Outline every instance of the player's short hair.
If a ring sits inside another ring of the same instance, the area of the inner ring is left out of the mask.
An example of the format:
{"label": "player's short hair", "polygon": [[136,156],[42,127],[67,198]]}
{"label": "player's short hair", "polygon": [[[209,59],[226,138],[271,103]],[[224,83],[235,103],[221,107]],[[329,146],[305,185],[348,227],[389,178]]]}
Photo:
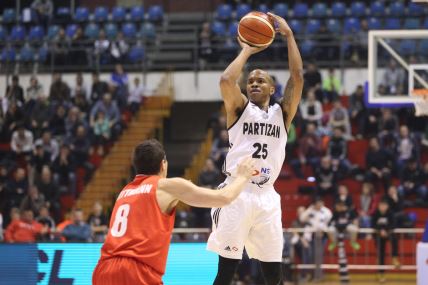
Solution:
{"label": "player's short hair", "polygon": [[133,157],[133,165],[136,172],[138,174],[154,175],[160,172],[161,163],[164,158],[165,160],[165,152],[163,147],[161,143],[155,139],[146,140],[135,147]]}

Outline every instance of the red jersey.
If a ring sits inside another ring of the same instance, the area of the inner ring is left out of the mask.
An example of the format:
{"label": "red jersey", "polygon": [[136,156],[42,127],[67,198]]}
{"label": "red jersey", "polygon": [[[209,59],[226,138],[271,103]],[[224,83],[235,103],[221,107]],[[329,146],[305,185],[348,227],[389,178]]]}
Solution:
{"label": "red jersey", "polygon": [[5,241],[10,242],[35,242],[37,234],[41,232],[43,228],[43,225],[35,221],[33,221],[30,223],[20,220],[16,220],[10,223],[5,232]]}
{"label": "red jersey", "polygon": [[134,180],[126,186],[120,193],[116,201],[111,218],[109,231],[104,244],[101,250],[101,259],[113,257],[127,257],[132,258],[154,269],[158,274],[163,275],[165,271],[166,263],[175,217],[175,210],[169,215],[163,213],[160,208],[157,201],[156,193],[159,176],[153,176],[137,175]]}

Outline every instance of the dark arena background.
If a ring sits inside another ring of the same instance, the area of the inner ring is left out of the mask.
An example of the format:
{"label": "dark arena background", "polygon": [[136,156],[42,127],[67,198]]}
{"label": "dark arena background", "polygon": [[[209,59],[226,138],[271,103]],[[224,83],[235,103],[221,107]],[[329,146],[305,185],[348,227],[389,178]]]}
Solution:
{"label": "dark arena background", "polygon": [[[152,0],[1,0],[0,8],[0,285],[27,284],[89,284],[108,228],[111,211],[118,193],[135,175],[131,166],[132,149],[146,138],[157,138],[165,147],[169,164],[168,177],[181,176],[214,191],[224,178],[221,168],[229,147],[225,113],[219,87],[220,75],[241,49],[236,38],[239,19],[252,10],[272,12],[285,18],[293,31],[304,62],[304,88],[298,112],[288,133],[286,158],[275,187],[281,197],[284,246],[282,265],[284,284],[428,284],[428,123],[428,6],[425,1],[352,1],[330,0],[326,1],[292,0],[288,1]],[[164,280],[167,285],[211,285],[217,271],[217,255],[206,250],[206,242],[211,229],[210,210],[179,204]],[[266,50],[251,57],[245,67],[241,86],[244,93],[247,72],[257,67],[267,70],[275,81],[275,100],[280,101],[289,76],[286,43],[278,36]],[[244,256],[232,284],[248,285],[264,284],[259,265]],[[332,214],[344,204],[351,217],[352,230],[340,233],[336,249],[329,238],[333,227]],[[394,220],[386,230],[378,225],[377,210],[387,206]]]}

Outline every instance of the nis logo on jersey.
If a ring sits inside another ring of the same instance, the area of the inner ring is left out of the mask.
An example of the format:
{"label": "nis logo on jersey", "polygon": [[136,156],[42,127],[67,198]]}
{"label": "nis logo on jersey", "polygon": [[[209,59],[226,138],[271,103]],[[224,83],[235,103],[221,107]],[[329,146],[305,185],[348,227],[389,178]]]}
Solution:
{"label": "nis logo on jersey", "polygon": [[243,134],[246,135],[261,135],[273,137],[278,138],[280,138],[280,127],[276,125],[268,123],[249,122],[244,122],[243,125]]}

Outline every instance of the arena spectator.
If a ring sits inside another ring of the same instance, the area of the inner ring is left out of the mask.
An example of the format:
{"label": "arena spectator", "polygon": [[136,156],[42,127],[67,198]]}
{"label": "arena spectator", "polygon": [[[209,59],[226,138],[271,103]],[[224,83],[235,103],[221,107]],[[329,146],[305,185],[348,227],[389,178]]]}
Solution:
{"label": "arena spectator", "polygon": [[212,147],[211,153],[211,157],[214,161],[218,169],[221,169],[225,158],[227,153],[229,149],[229,141],[228,134],[227,130],[222,130],[219,137],[214,140]]}
{"label": "arena spectator", "polygon": [[397,157],[396,168],[400,174],[405,165],[407,161],[413,158],[417,159],[418,155],[417,144],[414,138],[410,135],[409,129],[406,125],[402,125],[399,132],[399,136],[397,140]]}
{"label": "arena spectator", "polygon": [[389,209],[390,209],[394,216],[394,220],[396,227],[401,228],[412,227],[412,223],[409,219],[407,214],[404,211],[404,202],[402,198],[403,197],[400,197],[396,186],[392,185],[388,188],[388,191],[384,197],[382,199],[386,200],[387,201],[389,205]]}
{"label": "arena spectator", "polygon": [[393,113],[391,109],[386,108],[381,110],[381,117],[379,121],[380,127],[380,136],[390,135],[394,135],[398,130],[398,125],[399,127],[397,116]]}
{"label": "arena spectator", "polygon": [[23,122],[25,118],[24,115],[23,109],[17,105],[16,101],[12,101],[8,103],[8,107],[5,116],[3,126],[3,131],[4,135],[1,139],[5,142],[10,142],[11,137],[18,123]]}
{"label": "arena spectator", "polygon": [[99,62],[101,64],[106,64],[110,63],[110,57],[109,50],[110,42],[106,37],[105,32],[102,28],[99,32],[98,38],[94,43],[94,48],[95,62]]}
{"label": "arena spectator", "polygon": [[340,128],[344,134],[344,138],[348,140],[352,138],[351,133],[351,126],[349,118],[348,112],[342,105],[339,99],[333,102],[333,109],[330,111],[329,116],[329,120],[328,124],[330,129],[334,132],[335,127],[336,128]]}
{"label": "arena spectator", "polygon": [[306,129],[306,133],[299,139],[298,144],[298,159],[293,159],[290,163],[294,171],[298,177],[303,178],[303,174],[301,168],[304,164],[305,165],[309,164],[312,168],[314,173],[319,164],[322,153],[322,143],[321,138],[316,132],[316,125],[313,123],[308,123]]}
{"label": "arena spectator", "polygon": [[37,222],[41,224],[48,229],[46,233],[40,235],[39,238],[40,241],[53,241],[54,239],[55,226],[55,222],[53,218],[50,215],[48,207],[44,206],[43,205],[40,209],[38,217],[36,219]]}
{"label": "arena spectator", "polygon": [[7,195],[6,195],[8,203],[8,207],[6,208],[10,209],[14,207],[19,207],[28,190],[28,182],[25,171],[23,168],[17,168],[14,174],[12,179],[9,180],[6,187]]}
{"label": "arena spectator", "polygon": [[[51,52],[53,55],[54,64],[58,66],[62,66],[66,65],[69,61],[69,55],[70,41],[66,34],[65,30],[61,27],[58,32],[58,33],[52,41],[51,44]],[[60,95],[55,95],[58,96]]]}
{"label": "arena spectator", "polygon": [[347,186],[342,184],[338,186],[337,195],[336,193],[334,204],[336,204],[340,202],[342,202],[346,205],[348,209],[352,210],[355,208],[352,197],[349,193],[348,187]]}
{"label": "arena spectator", "polygon": [[103,112],[106,118],[109,122],[110,126],[112,129],[112,135],[115,139],[119,135],[121,131],[120,112],[116,102],[113,101],[111,94],[107,93],[103,95],[103,100],[98,101],[91,110],[90,117],[90,127],[94,127],[97,115],[101,111]]}
{"label": "arena spectator", "polygon": [[78,26],[78,27],[76,31],[70,40],[70,57],[72,60],[73,64],[81,66],[87,64],[88,60],[87,51],[86,53],[87,45],[87,41],[88,42],[83,31],[82,27]]}
{"label": "arena spectator", "polygon": [[73,106],[68,112],[65,122],[66,133],[67,137],[71,137],[75,135],[78,127],[82,126],[84,127],[86,131],[90,129],[89,128],[88,124],[84,118],[85,114],[77,107]]}
{"label": "arena spectator", "polygon": [[[379,203],[377,209],[372,217],[373,227],[376,232],[376,237],[375,241],[377,250],[378,260],[378,265],[385,265],[386,244],[389,240],[391,242],[392,264],[397,267],[401,264],[398,259],[398,244],[397,239],[393,231],[396,227],[396,226],[393,214],[390,209],[389,204],[387,200],[382,199]],[[380,275],[378,280],[385,283],[385,277],[383,276],[384,270],[379,270]]]}
{"label": "arena spectator", "polygon": [[317,194],[322,195],[333,193],[335,193],[336,189],[336,183],[338,178],[337,175],[337,171],[334,171],[331,158],[328,156],[324,156],[321,160],[320,166],[317,169],[315,173],[316,181],[316,190]]}
{"label": "arena spectator", "polygon": [[362,85],[358,85],[355,91],[351,94],[350,99],[349,111],[351,120],[355,121],[357,124],[357,134],[358,138],[362,138],[362,136],[364,133],[365,122],[367,118],[368,113],[366,107],[365,108],[364,95],[364,90]]}
{"label": "arena spectator", "polygon": [[38,239],[38,235],[46,233],[48,229],[38,222],[34,221],[34,213],[30,210],[24,210],[21,214],[21,218],[18,220],[12,221],[6,229],[5,234],[5,241],[10,243],[21,242],[34,242]]}
{"label": "arena spectator", "polygon": [[332,212],[324,205],[324,201],[319,197],[317,196],[314,200],[313,204],[308,207],[300,216],[300,220],[309,224],[311,229],[316,232],[320,232],[324,233],[328,231],[328,226],[330,221],[332,217]]}
{"label": "arena spectator", "polygon": [[304,124],[313,123],[317,126],[319,126],[320,125],[323,114],[322,104],[316,98],[314,91],[312,88],[307,91],[307,95],[305,100],[303,100],[300,104],[300,111],[303,121]]}
{"label": "arena spectator", "polygon": [[65,237],[66,241],[69,242],[89,242],[92,234],[91,231],[91,227],[84,220],[83,211],[80,209],[76,209],[73,211],[72,218],[72,223],[68,225],[64,228],[62,232],[62,236]]}
{"label": "arena spectator", "polygon": [[34,0],[31,5],[32,10],[34,11],[35,21],[38,25],[42,25],[46,30],[52,18],[54,6],[53,8],[53,2],[50,0]]}
{"label": "arena spectator", "polygon": [[216,167],[213,160],[209,157],[206,161],[204,166],[198,178],[198,185],[202,186],[207,188],[216,189],[221,179],[221,174],[219,170]]}
{"label": "arena spectator", "polygon": [[35,144],[34,148],[30,162],[30,169],[29,178],[30,184],[32,184],[40,179],[41,173],[44,166],[50,166],[51,164],[50,154],[44,150],[42,145],[39,141],[39,143]]}
{"label": "arena spectator", "polygon": [[125,39],[122,32],[119,31],[116,38],[110,42],[110,54],[112,59],[112,63],[116,64],[118,63],[122,64],[126,62],[125,61],[127,54],[129,50],[129,45]]}
{"label": "arena spectator", "polygon": [[24,125],[20,123],[17,126],[16,131],[13,132],[11,142],[11,149],[15,157],[24,156],[27,161],[30,159],[33,146],[33,135],[31,131],[26,129]]}
{"label": "arena spectator", "polygon": [[84,126],[80,125],[77,129],[75,135],[69,138],[68,142],[72,151],[72,155],[74,156],[76,163],[76,167],[81,167],[85,169],[86,175],[86,181],[88,181],[95,167],[89,162],[89,156],[91,149],[91,141],[89,136]]}
{"label": "arena spectator", "polygon": [[374,213],[376,209],[378,202],[378,196],[374,192],[374,187],[372,183],[365,182],[362,186],[362,191],[360,196],[357,202],[356,209],[357,209],[360,221],[360,227],[365,228],[370,228],[372,224],[371,221],[371,217]]}
{"label": "arena spectator", "polygon": [[92,74],[92,84],[90,100],[92,104],[95,104],[99,100],[108,92],[109,88],[108,84],[104,81],[100,80],[99,75],[99,74],[95,72],[93,73]]}
{"label": "arena spectator", "polygon": [[19,84],[19,76],[17,75],[13,75],[12,78],[12,84],[7,86],[6,91],[6,97],[9,102],[14,101],[20,106],[24,106],[25,102],[24,97],[24,92],[23,88]]}
{"label": "arena spectator", "polygon": [[202,26],[202,29],[199,35],[200,56],[200,60],[199,64],[202,70],[204,69],[207,62],[211,62],[213,58],[212,36],[211,31],[211,27],[209,22],[204,22]]}
{"label": "arena spectator", "polygon": [[50,102],[55,106],[59,104],[62,104],[70,101],[70,89],[68,85],[64,82],[62,81],[62,77],[60,73],[54,73],[52,77],[52,83],[50,87],[49,98]]}
{"label": "arena spectator", "polygon": [[314,63],[309,63],[307,67],[306,71],[304,74],[304,89],[307,90],[313,87],[315,92],[317,100],[321,101],[323,100],[323,96],[321,88],[322,86],[322,77],[317,67]]}
{"label": "arena spectator", "polygon": [[40,137],[44,129],[49,128],[49,122],[51,114],[51,106],[49,101],[46,95],[41,92],[36,99],[33,106],[29,119],[31,128],[36,138]]}
{"label": "arena spectator", "polygon": [[[297,218],[291,223],[291,228],[302,230],[299,232],[294,232],[291,239],[291,243],[294,247],[294,251],[301,260],[301,264],[311,264],[313,260],[311,242],[312,244],[312,237],[313,233],[310,231],[311,225],[305,220],[303,220],[303,214],[306,210],[304,206],[297,207]],[[310,279],[310,270],[302,270],[301,274],[301,278],[306,280]]]}
{"label": "arena spectator", "polygon": [[86,99],[90,97],[89,95],[88,86],[85,84],[84,79],[82,73],[80,73],[80,72],[76,74],[76,80],[75,84],[71,90],[71,97],[73,100],[79,95],[81,95]]}
{"label": "arena spectator", "polygon": [[386,192],[390,184],[391,177],[391,173],[393,165],[391,156],[382,148],[380,146],[377,138],[374,137],[369,140],[369,146],[368,151],[366,155],[366,167],[367,171],[366,176],[366,180],[374,183],[379,180],[383,183],[384,190]]}
{"label": "arena spectator", "polygon": [[337,235],[340,233],[345,233],[349,234],[350,238],[350,243],[352,248],[357,251],[359,250],[361,246],[357,241],[358,229],[358,217],[353,209],[349,209],[347,205],[342,201],[338,201],[335,205],[332,219],[331,219],[328,233],[330,241],[328,248],[329,252],[330,251],[334,250],[337,245]]}
{"label": "arena spectator", "polygon": [[324,94],[323,102],[329,101],[330,102],[337,100],[341,91],[341,84],[339,79],[335,74],[335,70],[331,66],[328,70],[328,74],[326,78],[323,79],[322,83],[322,87]]}
{"label": "arena spectator", "polygon": [[134,77],[134,81],[133,79],[134,84],[130,89],[129,95],[127,101],[128,106],[131,111],[131,112],[135,114],[138,109],[143,101],[143,96],[147,94],[144,93],[146,93],[145,86],[140,82],[140,78],[138,77]]}
{"label": "arena spectator", "polygon": [[41,176],[39,180],[35,181],[35,183],[41,194],[43,194],[46,200],[46,205],[49,209],[53,216],[55,221],[59,221],[60,213],[60,208],[61,208],[59,199],[60,195],[60,188],[58,184],[53,180],[53,176],[51,170],[47,165],[42,168]]}
{"label": "arena spectator", "polygon": [[52,168],[54,173],[53,177],[55,182],[60,186],[61,192],[70,194],[76,196],[76,177],[75,173],[76,167],[75,160],[71,153],[69,145],[63,144],[60,149],[60,153],[53,163]]}
{"label": "arena spectator", "polygon": [[53,136],[59,137],[61,138],[65,136],[66,134],[66,129],[65,125],[67,112],[65,106],[63,105],[57,105],[55,112],[51,118],[50,119],[49,124],[49,128],[51,131]]}
{"label": "arena spectator", "polygon": [[419,200],[418,202],[420,203],[426,200],[428,192],[427,186],[425,185],[426,181],[425,175],[422,169],[418,166],[418,162],[415,159],[411,158],[406,162],[406,165],[401,173],[400,182],[398,189],[399,196],[405,198],[412,194],[416,194]]}
{"label": "arena spectator", "polygon": [[95,242],[104,242],[105,236],[107,234],[108,230],[109,223],[108,219],[104,213],[103,212],[103,208],[100,202],[95,202],[93,206],[93,208],[92,212],[88,218],[87,223],[90,225],[92,233],[92,241]]}
{"label": "arena spectator", "polygon": [[41,207],[45,205],[45,199],[44,195],[40,193],[38,188],[34,185],[29,187],[28,193],[23,199],[20,205],[20,211],[31,210],[37,217],[39,213],[41,208]]}
{"label": "arena spectator", "polygon": [[403,69],[397,66],[397,62],[393,59],[391,59],[388,66],[384,71],[383,80],[382,84],[386,87],[386,93],[391,94],[403,94],[403,86],[405,78],[405,74]]}
{"label": "arena spectator", "polygon": [[111,130],[112,124],[105,115],[104,111],[99,111],[96,116],[95,122],[94,122],[92,130],[94,135],[94,143],[96,147],[100,146],[104,146],[109,143],[109,142],[111,138]]}
{"label": "arena spectator", "polygon": [[[328,145],[327,153],[332,159],[333,168],[339,170],[338,174],[346,174],[352,168],[351,164],[347,158],[347,143],[344,137],[342,129],[338,127],[333,129],[333,135],[330,139]],[[340,176],[341,179],[344,176]]]}
{"label": "arena spectator", "polygon": [[74,97],[72,101],[75,107],[76,107],[83,113],[89,113],[91,106],[89,102],[83,93],[78,93],[77,92],[76,97]]}
{"label": "arena spectator", "polygon": [[35,145],[42,145],[44,151],[50,154],[51,161],[54,161],[57,157],[59,153],[59,146],[57,141],[53,138],[52,139],[52,134],[50,130],[46,130],[42,132],[42,137],[38,139],[35,141]]}
{"label": "arena spectator", "polygon": [[117,64],[115,65],[115,69],[113,72],[111,76],[111,83],[114,88],[114,95],[113,97],[118,104],[120,108],[122,108],[127,105],[126,104],[126,100],[128,96],[128,85],[129,81],[127,73],[124,70],[122,65],[121,64]]}

